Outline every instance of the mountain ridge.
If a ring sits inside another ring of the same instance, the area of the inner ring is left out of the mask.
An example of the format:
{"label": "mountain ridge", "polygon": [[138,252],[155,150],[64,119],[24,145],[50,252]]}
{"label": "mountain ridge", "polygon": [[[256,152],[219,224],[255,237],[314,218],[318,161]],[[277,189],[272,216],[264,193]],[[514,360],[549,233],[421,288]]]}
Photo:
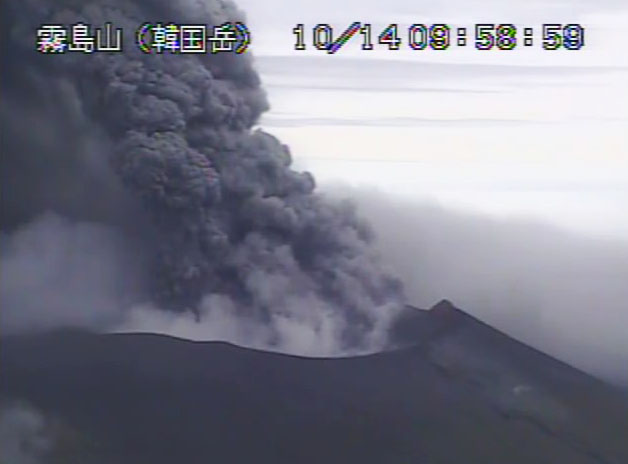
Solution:
{"label": "mountain ridge", "polygon": [[427,312],[408,308],[406,322],[413,321],[423,339],[413,346],[355,358],[305,358],[238,347],[224,342],[197,342],[152,334],[117,334],[101,335],[72,331],[0,339],[0,400],[23,400],[68,429],[74,439],[62,441],[54,463],[145,463],[268,462],[453,463],[467,462],[498,463],[561,462],[577,464],[622,464],[628,461],[628,448],[623,431],[628,430],[628,401],[615,389],[501,333],[445,301]]}

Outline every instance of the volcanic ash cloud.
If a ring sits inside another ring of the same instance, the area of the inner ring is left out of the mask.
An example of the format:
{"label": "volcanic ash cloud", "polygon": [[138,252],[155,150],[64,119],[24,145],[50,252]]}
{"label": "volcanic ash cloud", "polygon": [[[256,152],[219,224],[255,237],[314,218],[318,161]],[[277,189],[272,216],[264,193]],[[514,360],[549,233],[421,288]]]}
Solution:
{"label": "volcanic ash cloud", "polygon": [[[98,224],[100,237],[125,256],[131,250],[143,256],[133,261],[136,265],[118,264],[117,274],[142,283],[140,296],[134,283],[133,299],[145,303],[133,312],[134,329],[142,329],[140,314],[175,315],[206,325],[217,314],[227,314],[245,334],[250,326],[263,328],[259,346],[301,346],[295,339],[307,338],[306,346],[314,346],[319,335],[328,352],[371,348],[384,342],[385,327],[404,301],[400,281],[382,267],[371,245],[371,232],[349,205],[328,203],[316,194],[312,176],[292,170],[289,149],[270,134],[251,128],[268,105],[250,55],[222,54],[211,55],[143,54],[134,44],[134,30],[144,22],[206,23],[210,27],[229,21],[244,21],[242,14],[229,2],[156,1],[128,2],[109,1],[67,2],[20,1],[2,2],[3,77],[2,138],[5,145],[0,177],[3,240],[12,242],[12,254],[3,253],[2,260],[32,259],[34,268],[40,266],[28,245],[14,243],[31,227],[43,228],[40,216],[48,210],[61,217],[60,221]],[[98,27],[108,21],[124,30],[124,52],[45,56],[35,51],[35,33],[40,24],[72,24],[80,21]],[[91,300],[84,290],[74,298],[70,288],[84,288],[80,271],[66,277],[76,280],[72,286],[38,280],[35,286],[29,273],[10,276],[11,268],[0,280],[41,293],[41,309],[29,309],[28,320],[33,320],[33,310],[53,319],[43,295],[62,287],[67,292],[59,324],[101,327],[110,316],[82,317]],[[32,327],[20,322],[23,309],[1,294],[5,327]],[[118,285],[112,308],[123,322],[128,315]],[[58,269],[62,276],[69,259],[60,255]],[[73,227],[55,223],[57,235]],[[98,255],[82,249],[86,262]],[[108,300],[98,287],[99,302]],[[60,239],[75,254],[70,240]]]}

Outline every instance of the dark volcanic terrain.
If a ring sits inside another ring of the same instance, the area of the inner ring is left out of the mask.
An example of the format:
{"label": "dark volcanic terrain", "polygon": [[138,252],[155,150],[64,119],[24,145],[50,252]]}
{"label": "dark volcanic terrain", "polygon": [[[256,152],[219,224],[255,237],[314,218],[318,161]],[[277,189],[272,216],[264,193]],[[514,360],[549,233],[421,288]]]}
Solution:
{"label": "dark volcanic terrain", "polygon": [[0,356],[0,393],[5,404],[18,399],[43,414],[54,444],[47,458],[48,462],[92,464],[296,463],[537,464],[628,464],[628,402],[623,392],[518,342],[471,317],[444,301],[427,312],[410,308],[395,330],[395,337],[403,347],[386,353],[346,359],[308,359],[245,349],[223,343],[186,341],[165,336],[141,334],[101,335],[72,331],[17,337],[2,337]]}

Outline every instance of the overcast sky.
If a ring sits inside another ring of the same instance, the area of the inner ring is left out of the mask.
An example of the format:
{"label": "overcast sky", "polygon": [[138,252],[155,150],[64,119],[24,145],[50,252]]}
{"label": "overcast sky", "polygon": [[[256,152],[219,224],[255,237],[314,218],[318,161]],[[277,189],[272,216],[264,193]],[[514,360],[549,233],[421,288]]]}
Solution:
{"label": "overcast sky", "polygon": [[[628,5],[620,1],[585,2],[580,0],[508,2],[482,1],[417,2],[404,0],[385,2],[355,0],[306,2],[240,0],[238,4],[247,14],[253,37],[252,47],[273,107],[261,121],[261,126],[291,146],[297,167],[310,169],[321,183],[340,181],[354,185],[368,185],[412,197],[431,198],[446,206],[504,216],[528,216],[598,236],[628,237],[628,54],[621,36],[628,26]],[[373,51],[360,50],[361,37],[355,37],[334,56],[317,50],[311,45],[311,28],[318,23],[330,23],[338,34],[354,21],[373,24],[375,43],[378,30],[390,23],[398,23],[404,42],[409,24],[442,22],[471,30],[476,22],[508,23],[534,28],[536,44],[530,48],[518,47],[511,51],[477,51],[473,47],[415,51],[403,44],[400,51],[391,51],[376,43]],[[540,46],[541,25],[545,23],[580,23],[585,29],[585,47],[577,51],[545,51]],[[305,24],[307,51],[295,51],[292,29],[298,23]]]}

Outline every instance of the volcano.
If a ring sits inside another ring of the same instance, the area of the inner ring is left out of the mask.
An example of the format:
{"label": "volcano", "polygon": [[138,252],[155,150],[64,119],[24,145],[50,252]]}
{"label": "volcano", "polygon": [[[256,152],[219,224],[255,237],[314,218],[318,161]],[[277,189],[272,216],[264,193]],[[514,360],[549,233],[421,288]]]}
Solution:
{"label": "volcano", "polygon": [[0,392],[4,406],[16,400],[42,413],[52,445],[42,458],[43,462],[84,463],[426,463],[592,463],[619,464],[628,462],[628,397],[615,388],[519,342],[466,314],[446,300],[426,312],[409,306],[393,330],[396,347],[385,352],[352,358],[314,359],[253,350],[217,342],[195,342],[154,334],[100,334],[70,330],[6,337],[2,339]]}

